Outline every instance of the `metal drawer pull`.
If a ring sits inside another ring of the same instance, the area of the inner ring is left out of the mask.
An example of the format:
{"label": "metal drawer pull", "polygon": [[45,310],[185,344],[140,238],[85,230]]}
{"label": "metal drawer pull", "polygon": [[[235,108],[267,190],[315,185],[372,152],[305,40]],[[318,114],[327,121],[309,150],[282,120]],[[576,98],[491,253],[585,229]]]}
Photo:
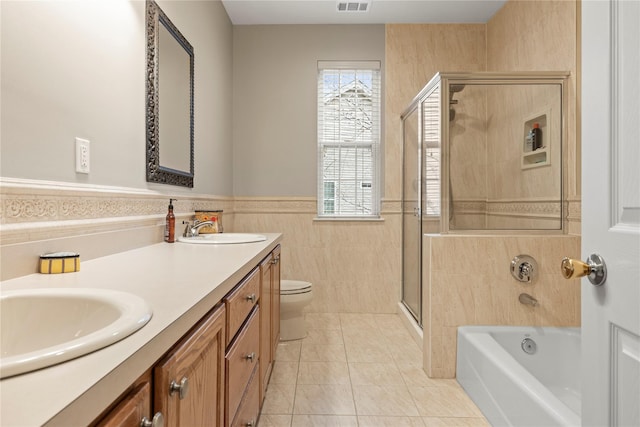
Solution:
{"label": "metal drawer pull", "polygon": [[255,352],[252,352],[248,354],[245,357],[246,359],[251,361],[253,362],[256,356]]}
{"label": "metal drawer pull", "polygon": [[182,400],[185,398],[188,393],[189,387],[188,377],[183,377],[180,382],[181,383],[176,383],[176,381],[172,381],[170,385],[170,386],[169,394],[173,396],[174,392],[179,392],[179,399]]}
{"label": "metal drawer pull", "polygon": [[146,417],[143,417],[140,424],[140,427],[164,427],[164,418],[161,412],[157,412],[153,417],[151,421]]}
{"label": "metal drawer pull", "polygon": [[247,302],[248,301],[252,301],[250,302],[255,303],[256,299],[256,295],[255,294],[251,294],[246,297]]}
{"label": "metal drawer pull", "polygon": [[245,427],[254,427],[255,425],[255,420],[252,420],[244,424]]}

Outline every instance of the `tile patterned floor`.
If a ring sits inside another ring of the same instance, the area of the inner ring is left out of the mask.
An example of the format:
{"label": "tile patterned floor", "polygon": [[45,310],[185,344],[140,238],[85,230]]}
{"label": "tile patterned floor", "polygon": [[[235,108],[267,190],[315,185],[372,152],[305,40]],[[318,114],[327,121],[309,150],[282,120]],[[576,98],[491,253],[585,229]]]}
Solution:
{"label": "tile patterned floor", "polygon": [[276,361],[262,411],[259,427],[297,427],[301,426],[364,427],[447,427],[453,426],[486,427],[490,426],[481,413],[455,380],[431,380],[422,370],[422,352],[396,314],[363,314],[307,313],[306,319],[309,330],[306,339],[279,343]]}

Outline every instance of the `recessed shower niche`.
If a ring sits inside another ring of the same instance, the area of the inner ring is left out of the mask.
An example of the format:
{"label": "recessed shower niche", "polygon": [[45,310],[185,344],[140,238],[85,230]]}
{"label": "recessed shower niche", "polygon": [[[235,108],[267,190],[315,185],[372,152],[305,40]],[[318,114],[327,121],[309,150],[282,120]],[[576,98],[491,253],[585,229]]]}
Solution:
{"label": "recessed shower niche", "polygon": [[403,149],[403,302],[421,324],[421,295],[422,235],[455,233],[474,234],[501,233],[539,233],[562,234],[564,226],[563,189],[564,178],[563,155],[567,139],[565,126],[568,72],[499,73],[491,72],[467,73],[442,73],[435,75],[416,96],[402,115],[404,136]]}

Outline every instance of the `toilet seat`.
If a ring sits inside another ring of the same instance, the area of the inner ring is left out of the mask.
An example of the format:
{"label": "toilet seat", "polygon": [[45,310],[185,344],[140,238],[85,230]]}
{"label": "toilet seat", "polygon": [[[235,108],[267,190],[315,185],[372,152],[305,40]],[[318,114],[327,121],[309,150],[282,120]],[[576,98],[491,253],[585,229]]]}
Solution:
{"label": "toilet seat", "polygon": [[292,295],[308,293],[312,291],[312,283],[304,281],[292,280],[281,280],[281,284],[280,295]]}

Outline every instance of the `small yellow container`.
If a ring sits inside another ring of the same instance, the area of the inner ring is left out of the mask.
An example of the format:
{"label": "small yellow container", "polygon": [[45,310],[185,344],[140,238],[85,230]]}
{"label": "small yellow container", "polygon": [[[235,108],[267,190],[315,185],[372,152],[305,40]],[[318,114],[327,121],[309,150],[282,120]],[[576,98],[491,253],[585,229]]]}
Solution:
{"label": "small yellow container", "polygon": [[45,274],[56,274],[61,273],[76,272],[80,270],[80,256],[78,253],[66,252],[59,252],[55,253],[44,254],[40,256],[40,273]]}
{"label": "small yellow container", "polygon": [[198,222],[207,221],[211,221],[216,224],[213,226],[204,226],[199,229],[199,233],[203,234],[222,233],[222,210],[195,210],[195,218]]}

